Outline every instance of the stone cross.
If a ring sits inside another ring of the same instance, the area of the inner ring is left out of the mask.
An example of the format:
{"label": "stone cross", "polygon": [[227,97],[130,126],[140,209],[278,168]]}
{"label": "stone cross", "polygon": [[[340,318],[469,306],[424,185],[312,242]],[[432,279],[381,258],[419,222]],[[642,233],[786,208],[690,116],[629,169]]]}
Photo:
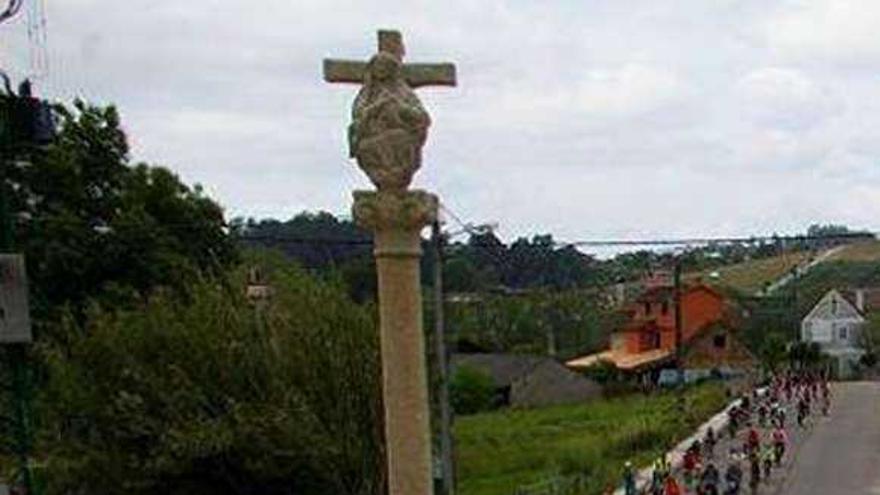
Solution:
{"label": "stone cross", "polygon": [[413,91],[415,87],[430,85],[455,85],[455,67],[451,64],[403,64],[404,46],[399,31],[379,31],[378,52],[367,63],[333,60],[324,60],[324,78],[329,82],[363,83],[352,110],[352,121],[348,129],[350,154],[376,187],[377,191],[354,191],[353,215],[358,224],[372,231],[377,269],[388,485],[390,495],[429,495],[433,493],[431,462],[431,442],[420,279],[421,232],[424,227],[436,220],[438,201],[436,196],[425,191],[409,189],[410,180],[421,164],[421,149],[426,140],[430,117]]}
{"label": "stone cross", "polygon": [[[456,86],[456,73],[455,66],[451,63],[404,63],[402,70],[404,79],[410,87],[415,88],[426,86]],[[333,83],[363,83],[367,67],[367,62],[332,59],[325,59],[323,69],[325,81]],[[380,30],[378,34],[378,51],[393,54],[402,62],[405,53],[405,49],[400,31]]]}

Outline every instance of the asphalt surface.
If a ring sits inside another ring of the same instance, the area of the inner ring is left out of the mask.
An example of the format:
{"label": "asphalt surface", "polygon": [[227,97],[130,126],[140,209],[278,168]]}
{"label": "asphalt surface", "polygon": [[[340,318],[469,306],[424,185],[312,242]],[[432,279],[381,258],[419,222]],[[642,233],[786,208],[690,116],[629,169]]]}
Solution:
{"label": "asphalt surface", "polygon": [[815,417],[810,433],[798,447],[792,465],[784,483],[776,493],[788,495],[880,495],[880,382],[855,382],[836,384],[833,390],[832,410],[829,418]]}

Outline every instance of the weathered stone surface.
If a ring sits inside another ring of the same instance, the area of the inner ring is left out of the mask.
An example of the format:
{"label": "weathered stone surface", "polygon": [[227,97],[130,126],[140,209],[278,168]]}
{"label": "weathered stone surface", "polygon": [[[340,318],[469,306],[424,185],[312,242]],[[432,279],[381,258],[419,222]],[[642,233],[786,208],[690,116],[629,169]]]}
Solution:
{"label": "weathered stone surface", "polygon": [[[425,86],[455,86],[457,78],[455,65],[450,63],[425,64],[421,63],[405,63],[402,67],[402,76],[408,86],[414,89]],[[332,59],[325,59],[324,66],[325,81],[330,82],[362,84],[368,66],[367,62]]]}
{"label": "weathered stone surface", "polygon": [[379,190],[403,191],[408,187],[414,174],[421,166],[421,151],[427,137],[430,118],[417,96],[402,78],[400,61],[391,53],[379,52],[369,62],[362,87],[354,103],[349,134],[350,155],[357,159],[358,164]]}
{"label": "weathered stone surface", "polygon": [[352,108],[352,121],[348,130],[349,153],[380,191],[402,191],[408,188],[415,173],[421,166],[422,150],[432,120],[412,88],[430,85],[455,85],[456,77],[454,64],[403,64],[405,50],[401,34],[397,31],[383,30],[378,33],[378,52],[367,63],[329,59],[324,61],[324,78],[330,82],[347,82],[363,84]]}
{"label": "weathered stone surface", "polygon": [[372,191],[354,191],[353,216],[359,225],[373,231],[392,230],[403,230],[407,231],[420,230],[431,223],[437,218],[438,200],[435,195],[421,190],[411,190],[402,192]]}

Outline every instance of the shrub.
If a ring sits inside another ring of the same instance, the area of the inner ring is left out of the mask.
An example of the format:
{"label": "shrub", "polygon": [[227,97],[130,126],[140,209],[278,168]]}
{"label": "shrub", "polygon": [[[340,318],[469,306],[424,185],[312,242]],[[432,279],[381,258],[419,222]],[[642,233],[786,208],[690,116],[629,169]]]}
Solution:
{"label": "shrub", "polygon": [[592,379],[599,383],[604,385],[613,382],[620,381],[622,377],[621,373],[613,362],[604,359],[587,369],[584,373],[587,377]]}
{"label": "shrub", "polygon": [[300,270],[279,264],[268,273],[275,295],[263,308],[253,308],[246,299],[244,269],[225,280],[201,280],[193,283],[186,300],[160,293],[138,310],[119,311],[91,308],[84,327],[67,318],[59,341],[41,348],[49,378],[39,403],[42,422],[38,450],[45,459],[50,494],[90,493],[115,494],[192,494],[225,493],[254,494],[377,494],[383,492],[380,386],[375,326],[370,312],[351,303],[339,285],[314,280]]}
{"label": "shrub", "polygon": [[491,377],[476,369],[466,366],[461,366],[454,373],[450,382],[450,400],[453,410],[458,414],[471,414],[489,410],[493,408],[495,399],[495,388]]}

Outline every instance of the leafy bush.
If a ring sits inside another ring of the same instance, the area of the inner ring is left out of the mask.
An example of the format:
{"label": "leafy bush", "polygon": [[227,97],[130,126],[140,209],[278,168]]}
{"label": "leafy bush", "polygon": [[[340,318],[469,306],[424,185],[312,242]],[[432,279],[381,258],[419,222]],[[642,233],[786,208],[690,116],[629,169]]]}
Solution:
{"label": "leafy bush", "polygon": [[585,375],[590,378],[603,385],[622,380],[623,376],[612,361],[606,360],[603,359],[585,371]]}
{"label": "leafy bush", "polygon": [[453,410],[458,414],[471,414],[489,410],[493,408],[495,396],[495,388],[491,377],[476,369],[462,365],[454,373],[450,382],[450,400]]}
{"label": "leafy bush", "polygon": [[275,295],[262,309],[250,306],[244,294],[244,269],[225,280],[198,280],[192,284],[185,301],[164,293],[153,297],[139,310],[114,312],[93,306],[81,328],[73,317],[65,320],[58,342],[42,347],[49,378],[39,403],[42,419],[38,450],[45,459],[50,494],[90,493],[115,494],[191,494],[226,493],[249,494],[376,494],[384,492],[380,386],[376,331],[370,312],[351,303],[337,284],[316,281],[299,270],[278,264],[268,273]]}

